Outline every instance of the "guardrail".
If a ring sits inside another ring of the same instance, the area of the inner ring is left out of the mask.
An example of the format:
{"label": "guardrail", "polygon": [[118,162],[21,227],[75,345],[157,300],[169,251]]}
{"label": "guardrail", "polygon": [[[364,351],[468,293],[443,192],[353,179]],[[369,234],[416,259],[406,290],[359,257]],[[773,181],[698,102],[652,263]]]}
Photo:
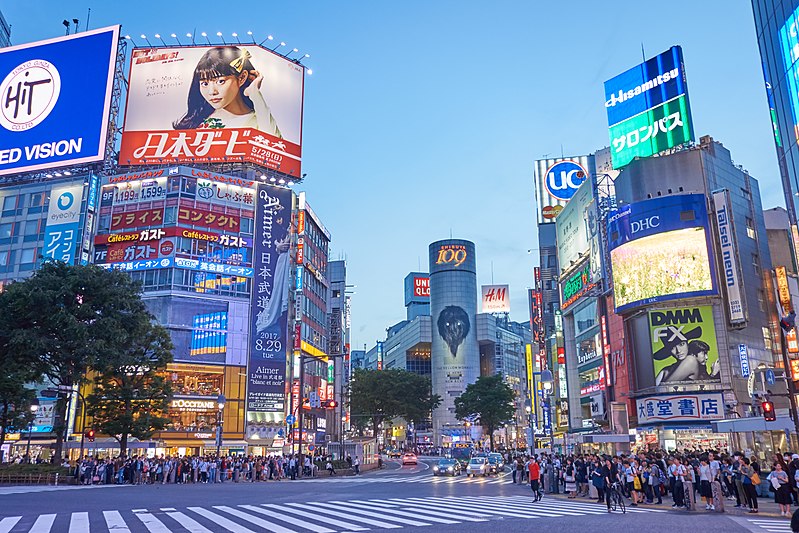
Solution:
{"label": "guardrail", "polygon": [[75,476],[65,476],[58,473],[31,473],[27,474],[11,473],[4,473],[0,470],[0,485],[4,484],[21,485],[43,485],[76,484]]}

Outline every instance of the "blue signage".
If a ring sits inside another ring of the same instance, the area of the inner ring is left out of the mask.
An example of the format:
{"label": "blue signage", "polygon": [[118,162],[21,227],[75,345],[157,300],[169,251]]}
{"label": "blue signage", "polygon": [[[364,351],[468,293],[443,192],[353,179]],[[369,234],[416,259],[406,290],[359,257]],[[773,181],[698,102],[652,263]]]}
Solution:
{"label": "blue signage", "polygon": [[774,369],[767,369],[765,373],[765,378],[768,385],[774,385],[776,380],[775,374],[773,370]]}
{"label": "blue signage", "polygon": [[166,258],[115,263],[98,264],[97,266],[108,269],[115,269],[125,271],[136,271],[163,268],[169,268],[173,267],[203,272],[211,272],[229,276],[246,277],[253,277],[254,272],[253,268],[202,261],[194,259],[166,257]]}
{"label": "blue signage", "polygon": [[682,51],[681,46],[676,46],[648,60],[605,82],[604,86],[609,127],[613,126],[623,121],[685,94],[687,90],[685,79]]}
{"label": "blue signage", "polygon": [[67,165],[100,161],[104,159],[112,84],[115,68],[119,26],[84,32],[56,39],[0,49],[0,176]]}
{"label": "blue signage", "polygon": [[549,194],[555,198],[565,201],[569,200],[576,192],[588,176],[587,171],[582,166],[575,162],[570,160],[564,160],[554,164],[547,170],[545,180],[545,185]]}
{"label": "blue signage", "polygon": [[739,353],[741,372],[741,376],[744,378],[748,378],[751,372],[748,356],[748,350],[747,345],[743,344],[739,344]]}

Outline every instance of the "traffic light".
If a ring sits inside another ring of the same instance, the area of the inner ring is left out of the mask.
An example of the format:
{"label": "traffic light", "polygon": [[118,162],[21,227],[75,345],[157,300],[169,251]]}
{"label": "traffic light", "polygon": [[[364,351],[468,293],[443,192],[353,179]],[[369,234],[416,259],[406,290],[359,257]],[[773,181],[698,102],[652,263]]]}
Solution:
{"label": "traffic light", "polygon": [[765,421],[776,421],[776,416],[773,402],[765,400],[761,402],[761,407]]}
{"label": "traffic light", "polygon": [[95,431],[92,429],[90,429],[86,431],[86,437],[89,442],[94,442],[95,438]]}
{"label": "traffic light", "polygon": [[339,403],[334,400],[329,400],[325,402],[324,403],[324,408],[329,409],[333,409],[337,407]]}

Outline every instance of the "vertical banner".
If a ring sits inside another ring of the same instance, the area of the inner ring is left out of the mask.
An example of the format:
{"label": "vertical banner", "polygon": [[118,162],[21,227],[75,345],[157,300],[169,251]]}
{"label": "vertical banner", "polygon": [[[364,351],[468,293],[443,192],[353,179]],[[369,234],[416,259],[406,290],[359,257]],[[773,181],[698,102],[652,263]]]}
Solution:
{"label": "vertical banner", "polygon": [[713,192],[713,201],[719,247],[722,255],[722,272],[726,291],[731,323],[740,323],[746,321],[742,297],[741,282],[739,275],[739,266],[738,253],[732,221],[728,195],[728,191],[725,189]]}
{"label": "vertical banner", "polygon": [[59,187],[52,189],[49,203],[43,253],[43,257],[65,262],[69,264],[74,263],[80,225],[81,205],[84,187],[82,181],[78,184]]}
{"label": "vertical banner", "polygon": [[290,228],[292,209],[292,191],[258,183],[254,227],[254,251],[253,264],[255,276],[253,281],[251,305],[251,319],[246,412],[248,424],[282,422],[284,410],[286,381],[286,357],[288,346],[288,302],[291,264],[290,255]]}

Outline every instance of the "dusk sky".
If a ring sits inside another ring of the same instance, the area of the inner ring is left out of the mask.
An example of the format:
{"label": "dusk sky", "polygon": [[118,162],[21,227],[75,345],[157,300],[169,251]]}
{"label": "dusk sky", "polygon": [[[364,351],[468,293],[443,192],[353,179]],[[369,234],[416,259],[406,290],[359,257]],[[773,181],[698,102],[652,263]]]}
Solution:
{"label": "dusk sky", "polygon": [[385,337],[385,329],[404,318],[402,278],[410,271],[427,270],[427,244],[451,236],[476,242],[479,285],[496,282],[510,284],[513,320],[528,321],[526,295],[538,257],[535,220],[533,161],[538,158],[586,154],[609,145],[602,82],[642,61],[642,49],[649,58],[675,45],[682,45],[696,136],[710,135],[730,149],[733,159],[759,180],[764,208],[784,205],[749,0],[673,0],[667,3],[632,1],[405,1],[188,2],[139,0],[134,2],[51,0],[5,0],[0,8],[12,28],[13,44],[64,35],[63,19],[79,18],[82,31],[91,7],[90,29],[117,24],[139,44],[143,33],[156,45],[154,34],[208,33],[216,44],[218,30],[234,43],[231,33],[252,31],[259,43],[271,33],[286,52],[297,47],[314,73],[306,78],[303,141],[303,169],[309,202],[332,234],[331,258],[348,260],[348,283],[354,284],[352,346],[355,350]]}

